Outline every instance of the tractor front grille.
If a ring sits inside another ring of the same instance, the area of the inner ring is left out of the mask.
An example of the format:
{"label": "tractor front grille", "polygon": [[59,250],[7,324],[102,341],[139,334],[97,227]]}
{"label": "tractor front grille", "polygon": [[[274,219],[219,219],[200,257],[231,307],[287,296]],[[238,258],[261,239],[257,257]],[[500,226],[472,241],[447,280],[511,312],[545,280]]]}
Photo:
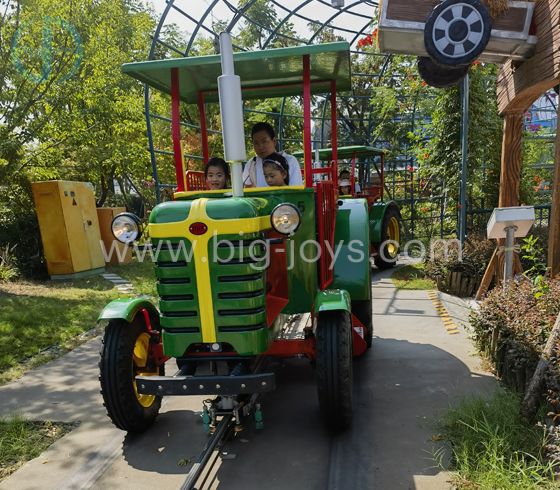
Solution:
{"label": "tractor front grille", "polygon": [[266,328],[266,271],[261,269],[266,265],[265,249],[253,240],[236,240],[231,242],[233,249],[228,245],[211,248],[210,252],[212,256],[210,264],[214,318],[218,333],[243,332],[250,332]]}
{"label": "tractor front grille", "polygon": [[[200,313],[197,292],[195,268],[192,259],[191,242],[183,238],[171,238],[169,239],[152,239],[154,249],[160,248],[157,254],[157,261],[155,265],[155,271],[157,279],[157,290],[159,298],[159,306],[161,313],[161,326],[167,333],[200,333]],[[191,257],[190,262],[187,257]]]}

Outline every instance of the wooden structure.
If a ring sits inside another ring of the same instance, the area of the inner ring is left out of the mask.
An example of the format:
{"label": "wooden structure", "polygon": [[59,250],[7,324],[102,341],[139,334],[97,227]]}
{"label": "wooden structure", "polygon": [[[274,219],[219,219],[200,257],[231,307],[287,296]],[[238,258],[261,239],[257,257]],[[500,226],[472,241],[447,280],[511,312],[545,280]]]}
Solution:
{"label": "wooden structure", "polygon": [[[384,0],[380,5],[378,42],[380,51],[384,53],[407,54],[418,56],[428,56],[425,46],[424,33],[427,21],[435,7],[440,4],[442,0]],[[532,2],[520,1],[510,1],[508,10],[497,15],[492,21],[492,29],[490,41],[478,59],[483,62],[502,63],[511,57],[517,60],[526,59],[533,55],[537,39],[531,29],[531,22],[534,6]]]}
{"label": "wooden structure", "polygon": [[[535,56],[525,61],[509,60],[503,64],[498,74],[497,87],[498,110],[504,117],[504,125],[499,206],[519,206],[519,187],[522,152],[523,122],[524,112],[529,109],[533,102],[550,89],[560,85],[560,0],[536,0],[533,19],[536,26],[536,34],[538,39]],[[556,141],[555,168],[553,180],[552,204],[550,221],[548,265],[554,274],[560,272],[560,132],[557,131]],[[481,297],[489,285],[498,265],[499,261],[495,255],[488,267],[485,277],[477,294],[477,298]]]}

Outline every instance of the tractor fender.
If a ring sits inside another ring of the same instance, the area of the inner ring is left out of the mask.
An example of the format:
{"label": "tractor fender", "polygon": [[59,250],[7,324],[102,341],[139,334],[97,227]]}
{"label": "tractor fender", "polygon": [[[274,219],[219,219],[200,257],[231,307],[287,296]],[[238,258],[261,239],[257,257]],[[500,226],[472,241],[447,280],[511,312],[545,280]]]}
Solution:
{"label": "tractor fender", "polygon": [[137,312],[142,309],[147,309],[153,327],[159,326],[159,312],[155,306],[148,300],[144,298],[128,298],[114,300],[105,307],[98,318],[98,322],[102,320],[122,319],[129,323],[133,320]]}
{"label": "tractor fender", "polygon": [[370,237],[371,243],[378,243],[382,241],[381,236],[383,221],[386,211],[390,206],[394,207],[396,209],[400,217],[400,212],[397,205],[394,201],[386,201],[382,202],[374,203],[371,208],[369,212],[369,217]]}
{"label": "tractor fender", "polygon": [[336,256],[333,271],[333,281],[329,287],[333,289],[342,289],[348,292],[352,300],[367,300],[370,296],[370,246],[369,229],[368,208],[366,199],[344,199],[339,206],[336,215],[334,245]]}
{"label": "tractor fender", "polygon": [[340,289],[328,289],[323,291],[319,291],[315,299],[313,314],[317,316],[318,312],[327,311],[345,310],[351,313],[351,299],[349,294],[346,290]]}

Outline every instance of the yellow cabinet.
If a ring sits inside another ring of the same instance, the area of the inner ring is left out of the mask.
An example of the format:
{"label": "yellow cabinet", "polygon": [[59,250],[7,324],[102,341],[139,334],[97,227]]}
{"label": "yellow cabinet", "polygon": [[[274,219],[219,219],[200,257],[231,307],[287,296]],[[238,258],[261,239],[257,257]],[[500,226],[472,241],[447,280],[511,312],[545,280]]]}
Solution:
{"label": "yellow cabinet", "polygon": [[60,181],[32,182],[32,187],[38,220],[49,273],[52,279],[69,279],[79,277],[83,275],[99,273],[104,271],[105,261],[100,243],[101,239],[94,195],[91,183]]}

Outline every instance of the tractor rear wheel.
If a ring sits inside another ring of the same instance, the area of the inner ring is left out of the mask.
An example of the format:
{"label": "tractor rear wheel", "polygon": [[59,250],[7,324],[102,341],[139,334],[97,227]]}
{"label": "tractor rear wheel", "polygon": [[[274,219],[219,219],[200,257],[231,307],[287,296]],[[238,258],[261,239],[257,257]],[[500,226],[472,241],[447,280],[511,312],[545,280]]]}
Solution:
{"label": "tractor rear wheel", "polygon": [[150,336],[145,325],[138,314],[132,324],[122,320],[111,320],[106,328],[100,353],[101,358],[99,363],[101,392],[108,415],[117,428],[130,432],[142,432],[148,429],[154,422],[158,415],[162,400],[161,396],[138,394],[135,376],[140,375],[148,376],[159,375],[164,375],[164,364],[158,367],[155,363],[155,359],[149,356]]}
{"label": "tractor rear wheel", "polygon": [[352,312],[365,328],[364,337],[368,350],[372,345],[373,330],[372,307],[372,303],[371,292],[370,295],[370,299],[366,300],[356,300],[351,302],[352,308]]}
{"label": "tractor rear wheel", "polygon": [[399,250],[400,234],[400,216],[398,210],[393,206],[389,206],[386,210],[383,220],[381,232],[381,236],[382,242],[374,244],[374,245],[378,252],[377,256],[375,258],[375,265],[382,270],[391,268],[396,264]]}
{"label": "tractor rear wheel", "polygon": [[353,416],[353,399],[352,334],[351,315],[346,311],[325,311],[318,314],[316,333],[316,364],[318,395],[321,419],[328,428],[334,430],[340,430],[348,428],[351,424]]}

